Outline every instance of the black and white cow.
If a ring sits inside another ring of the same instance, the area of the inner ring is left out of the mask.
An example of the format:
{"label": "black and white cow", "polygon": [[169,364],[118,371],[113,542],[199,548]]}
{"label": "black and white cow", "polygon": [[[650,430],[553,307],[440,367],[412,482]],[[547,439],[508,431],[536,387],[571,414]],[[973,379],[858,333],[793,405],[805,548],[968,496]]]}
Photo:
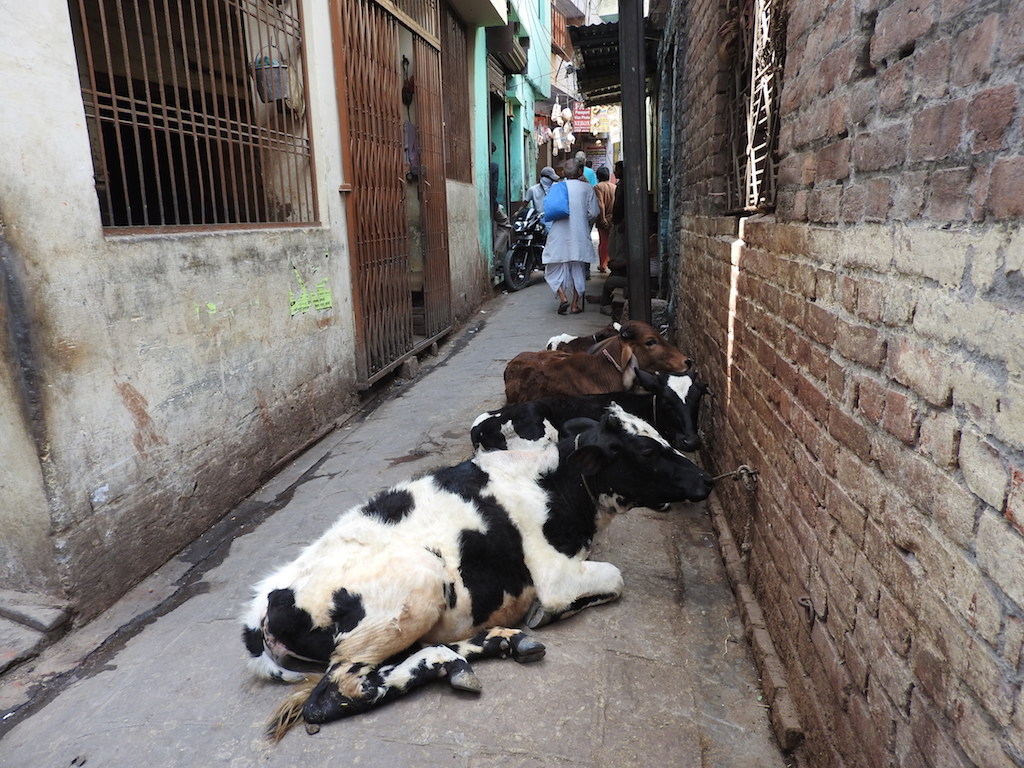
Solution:
{"label": "black and white cow", "polygon": [[320,724],[370,709],[440,676],[464,691],[481,688],[468,662],[475,658],[510,656],[523,663],[542,657],[545,647],[513,627],[522,621],[534,628],[620,596],[623,584],[620,569],[609,563],[586,560],[599,524],[598,495],[613,494],[635,506],[657,507],[676,501],[705,499],[712,489],[709,475],[673,448],[647,423],[612,405],[599,423],[585,418],[563,425],[568,437],[538,450],[480,452],[471,460],[396,486],[343,513],[333,526],[294,560],[260,582],[244,620],[243,636],[255,673],[295,683],[303,678],[292,661],[312,662],[327,670],[318,680],[311,679],[284,702],[270,724],[271,737],[280,738],[298,719]]}
{"label": "black and white cow", "polygon": [[695,370],[680,374],[662,372],[655,374],[637,368],[637,381],[647,392],[617,392],[569,397],[551,397],[510,404],[478,416],[471,429],[471,438],[474,448],[489,450],[502,450],[533,447],[540,440],[558,440],[566,422],[579,417],[598,419],[614,404],[653,425],[663,437],[679,450],[691,452],[699,448],[699,410],[702,398],[708,391],[707,385],[700,381]]}

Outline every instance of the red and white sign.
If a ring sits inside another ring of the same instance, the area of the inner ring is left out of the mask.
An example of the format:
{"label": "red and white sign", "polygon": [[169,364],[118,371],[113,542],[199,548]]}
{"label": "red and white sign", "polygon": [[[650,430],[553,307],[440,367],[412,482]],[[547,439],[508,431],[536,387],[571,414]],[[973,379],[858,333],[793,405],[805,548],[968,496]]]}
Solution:
{"label": "red and white sign", "polygon": [[573,122],[572,126],[574,134],[587,133],[591,133],[591,111],[583,101],[573,102]]}

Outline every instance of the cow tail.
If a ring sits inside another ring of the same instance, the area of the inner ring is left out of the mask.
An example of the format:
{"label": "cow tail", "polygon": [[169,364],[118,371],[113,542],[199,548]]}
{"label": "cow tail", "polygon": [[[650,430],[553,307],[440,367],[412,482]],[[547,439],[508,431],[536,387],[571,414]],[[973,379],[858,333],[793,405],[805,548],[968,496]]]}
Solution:
{"label": "cow tail", "polygon": [[293,690],[278,707],[267,725],[266,735],[269,740],[275,743],[279,742],[295,724],[301,720],[304,705],[309,696],[321,679],[323,675],[313,675],[296,685]]}

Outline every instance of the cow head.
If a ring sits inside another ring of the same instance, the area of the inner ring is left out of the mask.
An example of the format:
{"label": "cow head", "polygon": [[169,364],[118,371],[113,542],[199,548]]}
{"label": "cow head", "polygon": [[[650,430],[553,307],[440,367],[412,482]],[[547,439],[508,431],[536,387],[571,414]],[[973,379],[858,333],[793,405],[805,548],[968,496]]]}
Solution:
{"label": "cow head", "polygon": [[641,386],[657,398],[656,413],[658,430],[674,446],[682,451],[693,452],[701,446],[698,430],[700,404],[703,397],[708,391],[707,385],[699,379],[697,371],[693,370],[682,374],[657,373],[653,374],[640,368],[637,372],[637,380]]}
{"label": "cow head", "polygon": [[668,343],[662,335],[650,324],[636,320],[630,320],[622,324],[619,337],[630,345],[638,368],[648,371],[656,372],[660,371],[682,373],[690,369],[692,361],[676,347]]}
{"label": "cow head", "polygon": [[676,501],[697,501],[705,499],[712,492],[711,476],[674,448],[647,422],[626,412],[617,405],[612,405],[600,423],[587,419],[575,419],[566,423],[565,430],[573,440],[573,449],[568,459],[571,466],[593,484],[593,493],[620,496],[634,505],[659,508]]}

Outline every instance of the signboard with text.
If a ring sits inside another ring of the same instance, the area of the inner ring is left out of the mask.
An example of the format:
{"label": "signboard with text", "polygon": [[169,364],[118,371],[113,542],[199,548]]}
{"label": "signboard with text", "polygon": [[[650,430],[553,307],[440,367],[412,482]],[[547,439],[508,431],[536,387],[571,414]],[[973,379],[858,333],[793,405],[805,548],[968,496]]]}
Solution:
{"label": "signboard with text", "polygon": [[592,107],[590,110],[590,132],[596,134],[609,133],[618,128],[619,122],[619,107],[616,105],[611,106],[605,105]]}
{"label": "signboard with text", "polygon": [[573,122],[572,126],[574,134],[587,133],[591,133],[591,111],[584,102],[573,102]]}

